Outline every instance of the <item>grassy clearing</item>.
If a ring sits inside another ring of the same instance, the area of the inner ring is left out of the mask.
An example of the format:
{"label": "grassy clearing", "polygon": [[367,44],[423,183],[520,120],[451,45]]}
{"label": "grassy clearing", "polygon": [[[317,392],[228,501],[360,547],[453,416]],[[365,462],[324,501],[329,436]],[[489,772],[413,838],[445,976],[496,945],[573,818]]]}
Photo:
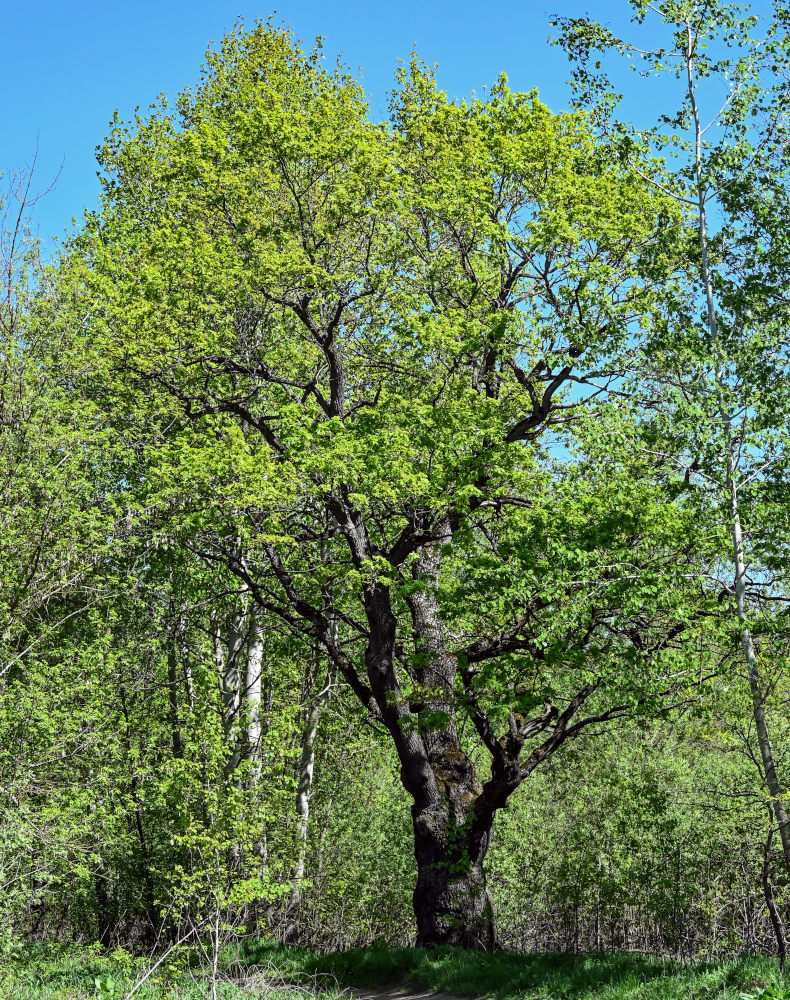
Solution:
{"label": "grassy clearing", "polygon": [[[385,987],[397,984],[495,1000],[770,1000],[790,1000],[790,980],[781,976],[775,960],[750,958],[720,963],[683,966],[636,955],[519,955],[503,952],[491,954],[441,950],[371,948],[327,955],[252,940],[224,952],[218,996],[222,1000],[251,1000],[265,996],[269,1000],[336,1000],[349,987]],[[49,947],[33,948],[0,966],[0,1000],[122,1000],[148,967],[146,962],[119,951],[107,956],[94,949]],[[194,954],[184,953],[178,963],[164,964],[135,995],[133,1000],[203,1000],[210,996],[209,983]]]}
{"label": "grassy clearing", "polygon": [[510,953],[470,953],[447,948],[428,951],[421,949],[389,950],[381,947],[320,956],[297,948],[286,949],[259,942],[245,942],[240,958],[278,971],[282,978],[300,982],[305,975],[313,982],[362,987],[384,986],[399,983],[466,996],[484,997],[493,1000],[684,1000],[744,1000],[749,997],[790,999],[790,979],[781,976],[776,960],[749,958],[720,963],[686,966],[630,954],[573,956],[563,954],[521,955]]}

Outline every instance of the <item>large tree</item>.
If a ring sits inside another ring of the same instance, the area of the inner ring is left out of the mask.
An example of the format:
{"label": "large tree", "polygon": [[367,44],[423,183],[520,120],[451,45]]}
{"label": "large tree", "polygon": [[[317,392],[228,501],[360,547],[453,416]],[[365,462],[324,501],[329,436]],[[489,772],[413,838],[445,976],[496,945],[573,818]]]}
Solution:
{"label": "large tree", "polygon": [[[340,68],[329,73],[286,32],[261,24],[230,34],[212,54],[198,88],[113,131],[100,153],[105,186],[101,210],[89,218],[62,278],[95,302],[86,349],[93,352],[97,387],[128,403],[129,421],[159,440],[145,477],[150,503],[171,512],[171,539],[237,574],[266,617],[285,625],[328,660],[396,748],[404,787],[411,797],[418,879],[414,897],[418,942],[491,945],[495,934],[483,867],[496,813],[527,775],[569,739],[659,697],[678,673],[672,644],[684,627],[685,511],[668,504],[626,439],[635,415],[608,404],[638,354],[640,320],[653,293],[638,281],[646,248],[671,240],[676,224],[673,205],[595,143],[585,115],[552,115],[532,93],[512,93],[502,78],[483,100],[453,103],[416,59],[400,75],[387,125],[371,122],[362,89]],[[592,462],[590,427],[612,443],[606,458]],[[666,265],[652,253],[653,276]]]}

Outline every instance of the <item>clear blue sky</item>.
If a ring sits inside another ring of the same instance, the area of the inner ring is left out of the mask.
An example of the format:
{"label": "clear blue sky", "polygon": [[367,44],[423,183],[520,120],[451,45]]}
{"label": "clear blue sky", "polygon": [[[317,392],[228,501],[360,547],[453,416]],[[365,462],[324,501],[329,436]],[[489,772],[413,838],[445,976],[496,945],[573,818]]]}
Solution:
{"label": "clear blue sky", "polygon": [[[38,143],[37,185],[44,188],[63,165],[55,189],[37,205],[38,231],[43,240],[60,235],[95,202],[98,189],[94,151],[103,138],[114,110],[127,119],[138,105],[145,108],[162,91],[172,96],[196,80],[208,42],[220,38],[241,14],[247,21],[271,15],[275,8],[238,0],[139,0],[135,3],[61,0],[14,0],[4,10],[0,90],[4,96],[0,106],[0,170],[19,168],[29,161]],[[322,34],[328,60],[340,53],[349,67],[360,67],[375,117],[383,117],[397,59],[407,57],[415,43],[422,58],[438,65],[439,83],[450,95],[460,97],[491,83],[504,69],[515,89],[538,87],[545,102],[556,111],[568,105],[568,66],[563,53],[547,44],[550,13],[577,15],[587,12],[617,32],[626,33],[630,8],[625,0],[401,0],[397,4],[383,0],[276,0],[276,20],[289,24],[307,42]],[[623,83],[631,89],[638,80],[629,76]],[[754,7],[765,10],[768,0],[757,0]]]}

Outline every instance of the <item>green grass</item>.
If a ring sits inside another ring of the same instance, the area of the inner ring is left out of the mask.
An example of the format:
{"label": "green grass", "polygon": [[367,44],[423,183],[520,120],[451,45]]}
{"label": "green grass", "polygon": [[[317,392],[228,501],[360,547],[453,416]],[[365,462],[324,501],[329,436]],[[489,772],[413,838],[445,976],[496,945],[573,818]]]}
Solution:
{"label": "green grass", "polygon": [[628,954],[573,956],[562,954],[522,955],[506,952],[476,953],[444,948],[434,950],[373,948],[320,956],[297,948],[286,949],[261,942],[245,942],[239,958],[278,972],[285,979],[349,986],[370,987],[398,984],[496,1000],[684,1000],[741,1000],[741,996],[790,999],[790,980],[781,976],[776,960],[753,958],[683,966],[653,958]]}
{"label": "green grass", "polygon": [[[47,945],[27,947],[13,958],[0,959],[0,1000],[122,1000],[150,967],[145,957],[136,959],[121,950],[107,955],[96,948],[63,947]],[[182,950],[178,961],[164,962],[134,995],[133,1000],[203,1000],[210,996],[209,981],[194,951]],[[304,990],[297,995],[290,989],[277,989],[271,975],[265,983],[252,969],[241,968],[235,960],[235,950],[225,953],[217,993],[220,1000],[251,1000],[265,995],[268,1000],[304,1000]]]}
{"label": "green grass", "polygon": [[[223,954],[223,979],[217,991],[222,1000],[252,1000],[263,995],[270,1000],[304,1000],[310,993],[320,1000],[335,1000],[345,987],[386,987],[396,984],[494,1000],[745,1000],[749,998],[790,1000],[790,980],[781,976],[774,960],[753,958],[683,966],[647,957],[626,954],[574,956],[560,954],[521,955],[505,952],[473,953],[444,948],[434,950],[374,948],[324,955],[253,940]],[[0,1000],[122,1000],[148,964],[121,951],[107,956],[95,949],[31,947],[0,964]],[[135,1000],[203,1000],[209,995],[208,982],[194,955],[183,954],[181,964],[164,965],[135,995]],[[292,983],[298,990],[286,989]]]}

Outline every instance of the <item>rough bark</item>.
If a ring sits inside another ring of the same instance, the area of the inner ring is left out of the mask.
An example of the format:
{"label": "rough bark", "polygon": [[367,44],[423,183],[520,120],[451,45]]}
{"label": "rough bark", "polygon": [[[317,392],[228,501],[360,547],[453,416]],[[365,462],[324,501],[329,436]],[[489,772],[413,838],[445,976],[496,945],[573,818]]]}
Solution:
{"label": "rough bark", "polygon": [[440,527],[438,541],[423,548],[413,570],[414,579],[423,586],[408,597],[417,662],[416,680],[424,697],[412,706],[422,732],[425,753],[433,778],[428,795],[416,799],[412,810],[415,854],[418,876],[413,899],[419,945],[453,944],[462,947],[494,947],[495,937],[492,900],[486,886],[483,863],[490,839],[493,812],[481,823],[482,788],[473,763],[462,749],[458,735],[453,696],[458,665],[456,657],[448,651],[437,595],[441,562],[441,545],[449,540],[450,528],[446,523]]}
{"label": "rough bark", "polygon": [[492,815],[482,831],[474,821],[474,807],[463,810],[467,815],[459,824],[454,806],[460,798],[469,798],[474,801],[478,786],[469,786],[469,771],[463,761],[456,774],[446,773],[447,795],[428,808],[413,807],[414,844],[418,875],[413,900],[417,929],[417,945],[429,946],[445,944],[468,948],[493,948],[496,943],[493,905],[486,883],[484,861],[490,840]]}

